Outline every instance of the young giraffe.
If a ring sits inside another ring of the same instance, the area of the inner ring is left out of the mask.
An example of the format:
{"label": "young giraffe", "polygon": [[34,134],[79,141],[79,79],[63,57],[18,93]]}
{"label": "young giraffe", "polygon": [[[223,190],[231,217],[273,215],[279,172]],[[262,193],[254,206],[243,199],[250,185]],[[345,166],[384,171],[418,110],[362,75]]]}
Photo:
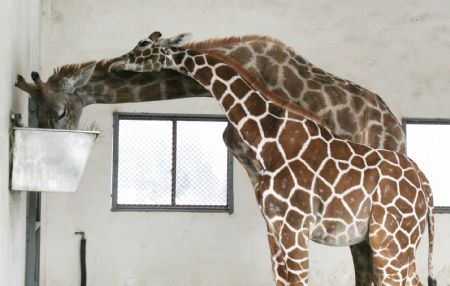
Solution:
{"label": "young giraffe", "polygon": [[153,32],[150,37],[139,42],[137,47],[125,55],[112,61],[110,68],[112,71],[129,70],[138,72],[157,71],[171,69],[191,77],[211,92],[225,112],[235,133],[223,136],[227,143],[233,143],[233,137],[238,136],[242,145],[249,151],[247,164],[256,172],[257,199],[266,222],[286,267],[286,280],[277,280],[278,285],[308,285],[308,240],[311,239],[319,243],[336,246],[352,245],[368,239],[373,253],[374,273],[376,285],[422,285],[416,273],[415,253],[427,223],[429,235],[429,285],[436,285],[431,273],[431,257],[434,231],[432,194],[427,180],[415,164],[403,154],[359,144],[337,137],[324,127],[320,118],[287,100],[266,90],[249,76],[239,64],[218,53],[204,52],[180,47],[188,34],[162,40],[160,32]]}
{"label": "young giraffe", "polygon": [[[268,89],[315,113],[325,121],[326,126],[339,136],[374,147],[404,152],[404,136],[400,124],[382,100],[375,94],[351,82],[327,73],[316,67],[282,43],[269,37],[253,36],[244,36],[190,43],[187,47],[201,51],[215,51],[223,53],[228,57],[237,61]],[[30,94],[37,105],[39,126],[45,128],[76,129],[83,107],[95,103],[111,103],[134,102],[205,96],[212,95],[194,80],[179,73],[169,70],[164,70],[158,73],[139,73],[129,72],[111,73],[107,71],[108,63],[100,62],[91,62],[78,65],[69,65],[58,68],[45,84],[36,72],[32,74],[36,84],[27,84],[22,76],[18,76],[17,86]],[[351,246],[355,267],[356,286],[370,285],[373,279],[372,274],[371,253],[367,241]],[[245,146],[239,143],[239,138],[231,125],[227,129],[227,136],[235,136],[230,150],[244,165],[247,160]],[[268,233],[275,272],[279,276],[287,272],[269,229]],[[250,177],[255,173],[251,168],[251,164],[247,164]]]}

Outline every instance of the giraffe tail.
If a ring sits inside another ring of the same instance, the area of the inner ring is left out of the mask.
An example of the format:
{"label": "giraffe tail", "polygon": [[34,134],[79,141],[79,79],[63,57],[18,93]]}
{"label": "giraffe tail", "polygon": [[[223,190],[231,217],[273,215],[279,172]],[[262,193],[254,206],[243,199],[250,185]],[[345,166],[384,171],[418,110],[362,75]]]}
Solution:
{"label": "giraffe tail", "polygon": [[437,286],[437,282],[433,275],[432,270],[432,258],[434,242],[434,225],[433,204],[433,200],[431,192],[429,193],[428,204],[427,218],[428,232],[428,243],[429,241],[428,248],[428,286]]}
{"label": "giraffe tail", "polygon": [[429,204],[427,215],[428,229],[428,239],[429,243],[428,248],[428,286],[437,286],[437,283],[435,278],[433,278],[432,267],[432,257],[434,241],[434,223],[433,208],[432,203],[433,205],[432,198]]}
{"label": "giraffe tail", "polygon": [[428,229],[428,243],[429,241],[428,248],[428,286],[437,286],[437,282],[432,272],[432,258],[434,242],[434,216],[433,211],[434,207],[433,196],[431,188],[429,182],[426,177],[424,173],[419,169],[416,163],[412,161],[413,164],[419,175],[420,182],[423,190],[425,194],[427,201],[427,212],[426,216]]}

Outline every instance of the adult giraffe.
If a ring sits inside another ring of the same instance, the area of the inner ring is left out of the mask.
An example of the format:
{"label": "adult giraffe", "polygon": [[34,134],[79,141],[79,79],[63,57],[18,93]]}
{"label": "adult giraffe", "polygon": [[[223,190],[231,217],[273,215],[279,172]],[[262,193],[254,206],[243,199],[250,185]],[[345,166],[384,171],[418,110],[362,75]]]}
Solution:
{"label": "adult giraffe", "polygon": [[373,253],[375,280],[377,285],[422,285],[416,272],[415,253],[428,221],[429,245],[429,283],[435,285],[431,272],[431,260],[434,226],[432,193],[426,178],[414,162],[401,153],[373,148],[346,140],[332,134],[314,114],[267,90],[259,84],[237,63],[218,53],[179,47],[188,36],[184,34],[168,39],[162,39],[160,32],[154,32],[129,53],[111,62],[110,70],[128,70],[140,72],[158,72],[162,69],[171,69],[191,77],[211,92],[224,111],[241,145],[253,153],[247,157],[251,160],[256,179],[257,199],[268,227],[278,247],[286,269],[286,279],[279,277],[278,285],[306,286],[308,281],[308,239],[334,246],[352,245],[368,239]]}
{"label": "adult giraffe", "polygon": [[[269,37],[251,36],[244,36],[193,43],[186,46],[199,50],[220,52],[240,63],[250,74],[268,89],[317,114],[334,133],[344,138],[371,146],[404,152],[404,135],[400,124],[386,105],[377,95],[351,82],[332,75],[316,67],[282,43]],[[210,93],[195,81],[177,72],[166,70],[156,73],[138,73],[130,72],[108,73],[109,62],[92,62],[84,64],[64,66],[56,70],[45,84],[36,72],[31,75],[36,84],[27,84],[22,76],[18,76],[17,86],[30,94],[38,105],[39,123],[41,127],[76,129],[83,106],[98,103],[115,103],[148,101],[202,96],[210,96]],[[356,285],[370,285],[373,279],[370,249],[365,240],[359,244],[351,246],[352,256],[354,261]],[[269,233],[269,239],[276,273],[283,273],[284,266],[277,259],[273,238]],[[246,164],[246,154],[243,146],[235,145],[232,151],[247,167],[248,171],[252,163]],[[237,136],[232,128],[227,128],[227,136]]]}

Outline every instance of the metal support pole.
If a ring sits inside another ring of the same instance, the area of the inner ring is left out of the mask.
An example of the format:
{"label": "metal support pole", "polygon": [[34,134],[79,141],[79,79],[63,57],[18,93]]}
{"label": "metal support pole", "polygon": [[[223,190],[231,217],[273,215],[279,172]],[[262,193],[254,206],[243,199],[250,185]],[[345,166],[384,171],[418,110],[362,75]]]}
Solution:
{"label": "metal support pole", "polygon": [[85,232],[81,231],[79,232],[75,232],[76,235],[81,235],[80,246],[80,258],[81,276],[81,286],[86,286],[87,275],[86,270],[86,241]]}

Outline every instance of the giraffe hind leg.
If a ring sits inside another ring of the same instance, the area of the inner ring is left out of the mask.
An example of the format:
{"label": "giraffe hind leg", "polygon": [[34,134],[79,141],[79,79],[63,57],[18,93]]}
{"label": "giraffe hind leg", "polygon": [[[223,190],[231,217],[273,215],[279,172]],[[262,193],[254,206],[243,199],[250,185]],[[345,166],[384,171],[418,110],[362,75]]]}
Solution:
{"label": "giraffe hind leg", "polygon": [[375,283],[374,279],[373,270],[372,255],[372,251],[369,244],[367,240],[354,245],[350,246],[352,256],[354,265],[355,277],[355,286],[371,286],[373,281]]}
{"label": "giraffe hind leg", "polygon": [[420,286],[424,285],[420,282],[420,279],[416,271],[416,264],[414,260],[410,262],[408,269],[408,281],[407,285],[410,286]]}
{"label": "giraffe hind leg", "polygon": [[437,281],[431,277],[429,275],[428,280],[428,286],[437,286]]}
{"label": "giraffe hind leg", "polygon": [[379,205],[375,203],[369,223],[369,242],[372,249],[373,255],[374,273],[377,286],[402,286],[407,285],[408,277],[415,275],[415,269],[410,268],[410,262],[414,260],[414,250],[409,244],[403,243],[395,236],[400,227],[397,217]]}

